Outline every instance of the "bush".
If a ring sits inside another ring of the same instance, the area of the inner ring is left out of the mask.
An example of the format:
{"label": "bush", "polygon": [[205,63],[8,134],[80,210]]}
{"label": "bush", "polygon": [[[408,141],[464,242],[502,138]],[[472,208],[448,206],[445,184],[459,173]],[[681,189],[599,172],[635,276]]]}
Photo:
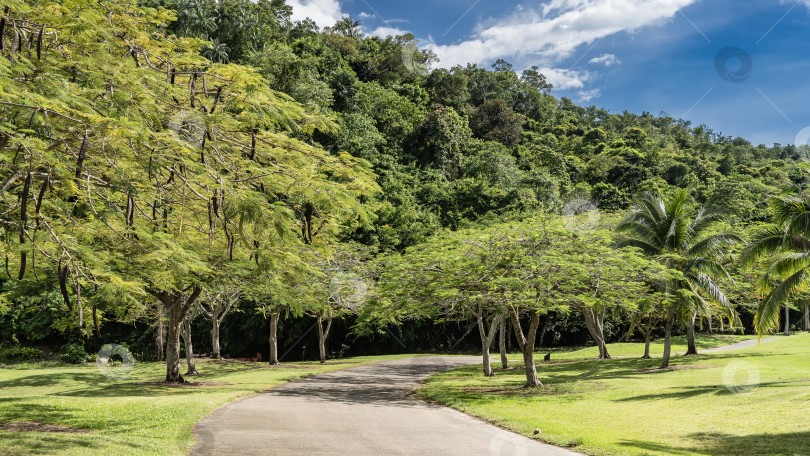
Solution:
{"label": "bush", "polygon": [[89,358],[89,356],[81,345],[71,343],[62,347],[62,349],[60,357],[64,362],[72,364],[82,364],[86,362]]}
{"label": "bush", "polygon": [[0,362],[5,363],[14,363],[32,360],[37,360],[41,359],[45,356],[41,350],[34,348],[18,346],[14,346],[0,351]]}

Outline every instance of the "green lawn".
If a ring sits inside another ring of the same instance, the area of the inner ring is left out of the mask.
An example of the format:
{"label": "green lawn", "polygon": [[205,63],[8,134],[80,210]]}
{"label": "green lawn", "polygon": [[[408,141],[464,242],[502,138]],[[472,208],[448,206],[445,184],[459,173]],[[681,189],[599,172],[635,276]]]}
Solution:
{"label": "green lawn", "polygon": [[[419,393],[427,399],[445,404],[529,436],[537,429],[541,431],[537,438],[558,445],[575,447],[577,451],[596,455],[807,455],[810,450],[810,334],[804,333],[767,342],[757,347],[691,357],[677,357],[672,361],[676,369],[663,371],[656,369],[661,359],[624,358],[605,361],[586,359],[595,355],[593,349],[553,354],[550,365],[538,361],[539,377],[546,387],[536,390],[521,388],[525,378],[520,365],[507,371],[496,371],[495,378],[483,378],[477,365],[431,376]],[[610,348],[613,355],[641,354],[644,346],[637,344],[620,344]],[[748,390],[749,374],[759,374],[758,389]],[[719,340],[703,340],[703,346],[722,345]],[[746,394],[733,394],[725,385],[737,388]],[[653,353],[660,352],[660,345],[655,343]],[[676,351],[685,351],[681,345]]]}
{"label": "green lawn", "polygon": [[[698,336],[696,343],[698,350],[715,348],[746,340],[756,339],[756,336],[724,335],[716,335],[714,336]],[[593,358],[598,357],[598,348],[594,346],[575,350],[551,350],[553,360],[573,360]],[[609,354],[613,357],[640,357],[644,351],[644,345],[637,343],[615,343],[608,346]],[[684,354],[687,350],[686,336],[677,336],[672,338],[672,355]],[[663,355],[663,339],[651,342],[650,352],[652,356]],[[541,350],[537,353],[544,354],[550,352]]]}
{"label": "green lawn", "polygon": [[69,426],[90,431],[85,433],[0,432],[0,455],[186,455],[192,444],[191,430],[194,423],[225,403],[301,377],[378,360],[382,357],[345,359],[323,366],[316,363],[297,363],[280,368],[270,368],[262,364],[221,364],[207,360],[198,360],[198,369],[203,375],[190,379],[195,382],[217,382],[219,386],[193,387],[173,387],[138,384],[160,380],[165,376],[165,364],[147,363],[136,365],[125,380],[115,381],[103,376],[93,364],[71,367],[50,363],[0,367],[0,422],[32,421]]}

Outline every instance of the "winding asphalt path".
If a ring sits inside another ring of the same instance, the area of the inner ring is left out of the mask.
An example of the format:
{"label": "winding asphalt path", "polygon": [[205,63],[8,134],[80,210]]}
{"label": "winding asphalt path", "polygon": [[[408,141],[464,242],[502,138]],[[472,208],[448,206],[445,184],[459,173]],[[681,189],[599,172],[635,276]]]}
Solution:
{"label": "winding asphalt path", "polygon": [[454,410],[419,400],[411,394],[422,379],[435,372],[481,362],[479,357],[444,357],[434,356],[389,361],[326,373],[289,383],[225,406],[195,425],[194,432],[197,442],[191,452],[192,456],[215,455],[276,455],[285,456],[350,455],[355,456],[412,455],[460,456],[477,455],[567,456],[580,454],[506,431]]}
{"label": "winding asphalt path", "polygon": [[[750,340],[743,341],[732,344],[714,348],[713,349],[699,350],[699,353],[705,353],[722,352],[745,348],[756,346],[758,343],[758,339],[752,339]],[[775,340],[779,337],[763,338],[759,342],[764,343]]]}

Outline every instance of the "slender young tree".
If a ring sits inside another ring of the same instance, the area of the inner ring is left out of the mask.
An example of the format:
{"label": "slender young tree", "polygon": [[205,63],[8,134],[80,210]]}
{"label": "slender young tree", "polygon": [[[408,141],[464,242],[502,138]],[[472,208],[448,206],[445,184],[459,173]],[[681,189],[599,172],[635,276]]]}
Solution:
{"label": "slender young tree", "polygon": [[200,374],[196,368],[196,361],[195,363],[192,335],[192,324],[199,312],[198,311],[199,306],[194,306],[188,313],[185,318],[181,330],[181,334],[183,341],[185,356],[187,364],[187,372],[183,375],[190,376],[194,376]]}
{"label": "slender young tree", "polygon": [[220,332],[221,323],[228,314],[237,308],[241,295],[240,289],[232,285],[222,284],[211,288],[204,291],[197,306],[198,312],[210,320],[212,324],[211,335],[212,350],[211,357],[215,359],[221,359]]}

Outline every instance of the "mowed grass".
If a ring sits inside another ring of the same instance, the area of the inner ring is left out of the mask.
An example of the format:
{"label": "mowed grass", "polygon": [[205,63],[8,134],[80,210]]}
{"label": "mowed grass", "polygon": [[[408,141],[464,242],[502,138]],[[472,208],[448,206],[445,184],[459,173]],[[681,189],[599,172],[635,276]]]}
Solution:
{"label": "mowed grass", "polygon": [[62,425],[89,431],[85,433],[12,432],[0,430],[0,455],[186,455],[193,444],[192,429],[194,423],[226,403],[305,376],[395,357],[365,357],[337,360],[324,366],[317,363],[293,363],[275,369],[260,363],[231,363],[198,359],[198,369],[203,375],[188,378],[194,382],[206,382],[217,386],[177,387],[143,384],[162,380],[165,376],[165,365],[160,363],[145,363],[134,366],[126,379],[118,381],[106,377],[92,364],[81,366],[62,366],[57,363],[46,363],[0,367],[0,422],[30,421]]}
{"label": "mowed grass", "polygon": [[[589,359],[595,352],[590,349],[552,354],[552,363],[544,363],[538,352],[538,374],[545,387],[537,390],[522,388],[525,379],[522,366],[516,363],[508,371],[498,370],[494,378],[483,378],[478,365],[430,376],[418,394],[426,399],[445,404],[523,434],[591,455],[810,455],[810,334],[802,333],[769,341],[750,348],[673,359],[671,370],[659,370],[660,356],[647,360],[628,358],[600,361]],[[609,348],[617,355],[644,353],[642,344],[621,344]],[[702,346],[719,345],[716,341],[702,340]],[[514,363],[518,356],[509,356]]]}
{"label": "mowed grass", "polygon": [[[698,351],[720,347],[747,340],[757,339],[752,335],[715,335],[713,336],[698,336],[696,340]],[[542,354],[552,352],[552,360],[578,360],[598,357],[598,348],[593,346],[579,349],[570,349],[537,351]],[[640,357],[644,351],[644,343],[615,343],[608,346],[609,354],[613,357]],[[677,336],[672,338],[671,355],[677,355],[684,354],[687,350],[686,336]],[[651,341],[650,348],[650,356],[662,356],[664,346],[663,339]]]}

